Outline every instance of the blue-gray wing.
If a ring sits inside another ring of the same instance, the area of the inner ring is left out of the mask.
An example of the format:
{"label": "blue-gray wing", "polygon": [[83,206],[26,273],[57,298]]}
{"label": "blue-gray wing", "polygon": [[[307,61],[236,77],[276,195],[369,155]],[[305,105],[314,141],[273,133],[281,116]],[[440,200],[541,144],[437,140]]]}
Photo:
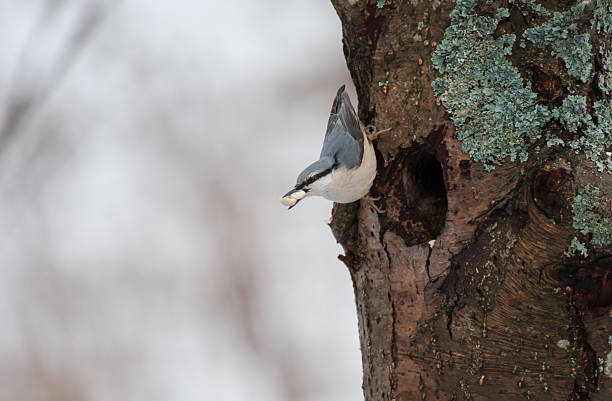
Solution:
{"label": "blue-gray wing", "polygon": [[320,157],[332,157],[338,165],[349,169],[358,167],[361,163],[364,148],[363,137],[358,117],[352,105],[343,85],[338,91],[333,103],[329,119],[326,133]]}

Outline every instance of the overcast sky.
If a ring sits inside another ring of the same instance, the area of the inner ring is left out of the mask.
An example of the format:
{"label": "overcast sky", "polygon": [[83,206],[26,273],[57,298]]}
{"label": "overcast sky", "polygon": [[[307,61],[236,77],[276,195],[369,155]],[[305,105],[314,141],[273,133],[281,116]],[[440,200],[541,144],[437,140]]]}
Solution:
{"label": "overcast sky", "polygon": [[339,85],[351,83],[342,53],[340,23],[329,1],[217,1],[183,0],[160,2],[137,0],[0,0],[0,274],[0,400],[184,400],[341,401],[361,399],[361,364],[352,287],[347,269],[335,258],[341,252],[327,225],[332,203],[322,199],[307,199],[289,212],[277,201],[294,183],[298,173],[318,156],[332,99]]}

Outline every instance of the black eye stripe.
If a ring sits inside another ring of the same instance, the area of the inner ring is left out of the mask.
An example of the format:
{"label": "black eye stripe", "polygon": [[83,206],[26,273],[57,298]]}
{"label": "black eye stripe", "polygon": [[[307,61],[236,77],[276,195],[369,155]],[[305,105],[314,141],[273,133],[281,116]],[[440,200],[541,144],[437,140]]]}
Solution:
{"label": "black eye stripe", "polygon": [[304,188],[304,187],[309,185],[317,180],[322,177],[332,172],[333,167],[332,167],[321,172],[308,178],[308,179],[297,185],[296,185],[295,189],[299,190]]}
{"label": "black eye stripe", "polygon": [[336,168],[338,166],[338,162],[334,155],[334,164],[329,168],[317,174],[310,177],[301,183],[297,184],[295,187],[296,190],[300,190],[314,182],[320,178],[332,172],[332,170]]}

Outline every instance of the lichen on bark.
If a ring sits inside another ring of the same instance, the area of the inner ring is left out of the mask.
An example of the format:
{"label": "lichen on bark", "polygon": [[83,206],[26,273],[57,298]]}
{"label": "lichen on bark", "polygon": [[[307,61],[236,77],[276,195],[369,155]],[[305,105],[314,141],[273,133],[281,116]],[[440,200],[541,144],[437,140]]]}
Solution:
{"label": "lichen on bark", "polygon": [[[367,401],[490,399],[610,400],[611,382],[596,373],[598,359],[611,351],[599,334],[611,325],[591,317],[584,308],[606,308],[608,289],[599,290],[611,261],[598,264],[601,274],[594,274],[588,261],[571,257],[566,251],[573,236],[582,239],[592,261],[612,248],[593,246],[589,234],[580,234],[573,226],[572,200],[588,183],[601,189],[598,212],[603,218],[612,185],[612,175],[599,173],[582,148],[577,155],[571,144],[582,140],[589,145],[589,126],[600,127],[606,118],[595,106],[607,98],[597,89],[604,70],[599,52],[589,58],[593,68],[588,83],[569,77],[563,58],[551,55],[551,46],[540,48],[527,41],[524,49],[517,42],[526,30],[548,22],[556,11],[566,11],[578,3],[530,0],[386,1],[381,9],[374,0],[351,7],[345,0],[332,0],[343,22],[345,53],[359,95],[361,120],[394,130],[376,142],[380,168],[371,195],[381,196],[386,214],[375,214],[362,202],[349,211],[346,206],[334,206],[332,228],[346,251],[345,261],[354,284],[364,368],[364,393]],[[609,50],[610,36],[600,35],[590,21],[596,2],[590,2],[578,21],[578,34],[589,31],[592,48]],[[423,192],[425,178],[437,177],[443,191]],[[574,351],[568,364],[568,352],[553,345],[566,338]],[[562,271],[569,281],[558,281],[557,272]],[[509,162],[513,155],[516,160],[530,158],[523,164]],[[575,270],[568,270],[566,263],[579,262]],[[594,285],[582,286],[587,276]]]}
{"label": "lichen on bark", "polygon": [[[612,172],[612,159],[607,151],[612,145],[612,103],[608,97],[593,102],[592,107],[593,118],[587,110],[587,97],[575,93],[578,85],[572,83],[570,93],[559,107],[551,110],[539,103],[538,97],[523,80],[517,69],[507,58],[511,53],[516,36],[511,34],[498,35],[496,31],[502,19],[509,16],[508,9],[498,8],[495,17],[478,15],[476,0],[458,0],[443,40],[432,57],[433,64],[445,77],[436,79],[432,84],[437,95],[451,115],[464,151],[476,161],[483,162],[488,172],[505,159],[527,161],[530,148],[542,136],[548,122],[555,117],[575,137],[570,141],[570,147],[595,162],[599,170]],[[539,48],[550,47],[552,55],[563,59],[568,75],[584,83],[591,77],[593,54],[588,31],[581,33],[577,23],[585,11],[585,3],[580,3],[566,11],[555,13],[542,24],[526,29],[522,35],[521,47],[525,47],[524,38]],[[612,53],[601,46],[602,67],[597,84],[605,96],[612,91]],[[610,32],[607,13],[610,1],[598,2],[592,22],[595,30]],[[536,153],[543,144],[550,148],[566,144],[559,136],[547,132],[546,142],[535,147]],[[550,16],[550,12],[535,1],[520,1],[540,16]]]}
{"label": "lichen on bark", "polygon": [[436,93],[451,115],[464,151],[476,161],[483,162],[489,171],[505,159],[527,161],[529,145],[541,137],[542,127],[551,119],[550,111],[544,106],[536,103],[537,95],[524,84],[519,72],[506,57],[511,54],[516,36],[509,33],[496,38],[495,31],[500,21],[509,15],[507,9],[499,8],[494,18],[476,14],[476,0],[458,0],[455,8],[450,15],[450,24],[446,30],[444,38],[432,56],[433,65],[446,77],[436,79],[432,84]]}
{"label": "lichen on bark", "polygon": [[[612,219],[601,215],[598,210],[600,206],[600,190],[596,187],[591,187],[587,185],[582,192],[576,195],[573,205],[573,227],[578,230],[584,235],[590,235],[591,239],[590,242],[594,245],[603,246],[612,244]],[[579,250],[586,257],[586,247],[575,236],[570,247],[572,251]]]}
{"label": "lichen on bark", "polygon": [[583,153],[585,156],[596,164],[599,171],[603,171],[612,172],[612,160],[609,153],[604,151],[612,146],[612,104],[609,100],[605,99],[594,102],[593,107],[593,111],[595,119],[587,112],[587,98],[584,96],[569,95],[563,101],[562,106],[553,110],[553,116],[561,122],[569,132],[581,135],[570,143],[570,147],[577,153]]}
{"label": "lichen on bark", "polygon": [[612,32],[612,0],[598,0],[597,5],[594,11],[593,17],[593,21],[596,25],[597,29],[599,33],[605,32],[608,33]]}
{"label": "lichen on bark", "polygon": [[532,28],[527,29],[524,33],[524,37],[536,46],[540,48],[551,46],[552,55],[557,56],[563,59],[569,75],[574,78],[586,83],[590,76],[592,68],[591,60],[592,54],[590,40],[590,36],[588,32],[580,33],[576,21],[580,17],[583,12],[585,7],[585,3],[581,3],[564,12],[555,12],[549,20],[543,24]]}

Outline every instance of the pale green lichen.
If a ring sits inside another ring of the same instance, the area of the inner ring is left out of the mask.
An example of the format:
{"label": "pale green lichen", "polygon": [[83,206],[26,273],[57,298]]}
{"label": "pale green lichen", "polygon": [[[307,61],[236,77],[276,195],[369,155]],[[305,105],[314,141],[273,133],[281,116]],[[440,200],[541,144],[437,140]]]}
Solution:
{"label": "pale green lichen", "polygon": [[[604,94],[608,96],[612,95],[612,51],[609,45],[605,44],[598,49],[601,56],[601,70],[599,74],[597,83],[599,88]],[[593,18],[591,22],[593,26],[600,34],[605,33],[612,33],[612,0],[598,0],[593,13]],[[604,41],[604,43],[609,43],[609,41]]]}
{"label": "pale green lichen", "polygon": [[586,246],[582,242],[577,239],[577,237],[573,237],[573,238],[568,248],[569,253],[572,254],[576,254],[578,251],[584,257],[588,256],[588,252]]}
{"label": "pale green lichen", "polygon": [[604,373],[607,377],[612,378],[612,336],[611,334],[608,338],[608,344],[610,347],[610,352],[607,353],[605,361],[602,357],[598,358],[599,370],[600,373]]}
{"label": "pale green lichen", "polygon": [[[550,16],[552,15],[551,11],[548,10],[540,4],[535,0],[518,0],[522,3],[538,14],[542,16]],[[512,3],[512,0],[508,2]]]}
{"label": "pale green lichen", "polygon": [[583,152],[591,160],[596,163],[598,170],[602,171],[606,170],[612,173],[612,162],[606,150],[612,146],[612,102],[605,100],[601,100],[594,103],[593,108],[596,121],[587,112],[586,97],[573,95],[569,95],[563,101],[561,106],[553,111],[553,117],[558,119],[571,133],[583,133],[580,137],[570,143],[570,147],[576,151],[576,153]]}
{"label": "pale green lichen", "polygon": [[[551,113],[547,107],[536,103],[537,95],[524,83],[518,71],[506,57],[511,53],[516,37],[510,33],[496,37],[495,32],[501,19],[510,16],[507,9],[499,8],[496,17],[482,16],[476,13],[476,0],[458,0],[450,16],[451,22],[442,41],[432,56],[433,65],[445,76],[431,83],[435,92],[451,115],[464,151],[476,161],[483,162],[488,172],[505,159],[526,161],[531,145],[543,136],[542,129],[552,116],[562,122],[569,132],[580,135],[568,144],[577,152],[583,152],[585,156],[596,163],[599,170],[612,172],[612,155],[607,151],[612,145],[612,103],[608,100],[596,101],[593,105],[593,117],[587,111],[586,97],[570,95]],[[544,24],[526,30],[523,36],[537,47],[551,46],[552,54],[563,58],[569,75],[584,82],[588,80],[592,71],[590,38],[588,33],[579,33],[577,20],[582,16],[585,6],[582,2],[567,11],[552,13],[534,0],[517,0],[542,17],[550,17]],[[612,53],[602,51],[603,67],[597,84],[605,95],[612,93]],[[565,146],[565,142],[557,136],[549,133],[545,137],[547,147]],[[606,30],[607,16],[596,14],[595,20]],[[598,10],[607,6],[612,0],[598,3]]]}
{"label": "pale green lichen", "polygon": [[517,69],[505,57],[510,54],[516,37],[510,34],[495,36],[496,27],[501,19],[509,16],[508,9],[499,8],[496,17],[478,16],[475,11],[476,0],[457,0],[456,7],[450,14],[451,23],[432,57],[433,64],[446,77],[436,79],[432,84],[436,93],[450,112],[464,150],[475,160],[484,163],[487,170],[491,170],[508,156],[512,160],[527,160],[529,146],[542,135],[540,130],[551,118],[549,110],[544,106],[536,104],[537,95],[523,85],[523,81]]}
{"label": "pale green lichen", "polygon": [[588,33],[579,33],[576,21],[581,15],[584,10],[585,4],[581,3],[564,12],[555,12],[552,17],[542,25],[527,29],[524,33],[524,38],[530,41],[537,47],[542,48],[550,45],[552,50],[552,55],[558,56],[564,60],[568,73],[572,77],[587,82],[592,69],[592,65],[590,61],[592,55],[591,51],[590,36]]}
{"label": "pale green lichen", "polygon": [[559,111],[560,115],[560,119],[566,126],[570,132],[577,132],[578,127],[583,127],[582,135],[570,144],[570,147],[576,151],[576,153],[583,152],[591,160],[595,162],[599,171],[607,170],[612,173],[612,166],[609,155],[605,151],[612,146],[612,103],[608,100],[601,100],[594,103],[593,107],[596,123],[587,112],[586,107],[586,98],[578,96],[569,96],[564,101],[560,109],[555,109],[555,115]]}
{"label": "pale green lichen", "polygon": [[553,110],[553,117],[559,119],[571,133],[577,133],[578,128],[587,123],[586,122],[591,120],[591,116],[587,114],[586,103],[586,98],[582,96],[569,95],[564,99],[561,107]]}
{"label": "pale green lichen", "polygon": [[598,0],[596,8],[594,10],[593,16],[592,23],[595,24],[599,33],[605,32],[608,33],[612,32],[612,0]]}
{"label": "pale green lichen", "polygon": [[[573,227],[578,230],[583,234],[591,234],[591,244],[602,246],[612,244],[612,220],[599,214],[598,210],[599,206],[600,190],[596,187],[591,187],[587,185],[582,192],[576,195],[573,204]],[[571,243],[578,247],[574,240]]]}
{"label": "pale green lichen", "polygon": [[547,141],[546,143],[547,147],[551,148],[555,146],[565,146],[565,144],[563,140],[558,137],[554,135],[550,135],[547,137]]}
{"label": "pale green lichen", "polygon": [[602,68],[599,74],[598,85],[599,89],[606,95],[612,95],[612,51],[605,49],[601,46],[600,51],[602,62]]}
{"label": "pale green lichen", "polygon": [[588,158],[596,163],[599,171],[606,170],[612,174],[612,163],[610,156],[606,150],[612,148],[612,102],[609,100],[601,100],[593,103],[594,114],[598,123],[594,123],[591,118],[587,123],[587,128],[583,135],[576,141],[572,143],[572,147],[578,151],[583,151]]}

